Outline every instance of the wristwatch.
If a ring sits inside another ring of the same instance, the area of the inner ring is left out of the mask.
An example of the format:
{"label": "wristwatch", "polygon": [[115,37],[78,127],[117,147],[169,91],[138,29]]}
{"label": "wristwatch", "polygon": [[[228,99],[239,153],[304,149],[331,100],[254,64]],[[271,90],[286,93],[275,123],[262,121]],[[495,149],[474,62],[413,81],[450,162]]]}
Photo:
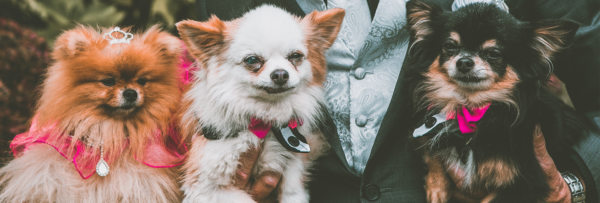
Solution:
{"label": "wristwatch", "polygon": [[561,174],[563,178],[566,182],[569,187],[570,191],[571,191],[572,203],[585,203],[585,193],[583,185],[577,176],[570,172],[566,171],[567,172],[562,172]]}

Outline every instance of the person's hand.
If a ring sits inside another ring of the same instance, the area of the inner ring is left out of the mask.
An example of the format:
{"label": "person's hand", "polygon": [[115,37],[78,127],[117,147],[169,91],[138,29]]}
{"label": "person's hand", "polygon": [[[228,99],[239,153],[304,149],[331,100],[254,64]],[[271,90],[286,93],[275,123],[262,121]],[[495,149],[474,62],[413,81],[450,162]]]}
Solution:
{"label": "person's hand", "polygon": [[270,195],[277,186],[281,179],[281,175],[273,172],[267,172],[263,173],[260,177],[254,178],[250,177],[253,168],[258,158],[260,152],[260,148],[254,148],[242,154],[240,158],[240,162],[241,164],[238,168],[235,178],[235,186],[239,188],[248,192],[252,196],[254,200],[260,203],[276,202],[277,195]]}
{"label": "person's hand", "polygon": [[[533,142],[535,155],[542,169],[551,190],[548,196],[544,202],[553,203],[571,203],[571,192],[568,186],[557,169],[552,159],[547,151],[545,140],[540,127],[537,125],[534,134],[534,138]],[[477,197],[469,197],[461,194],[455,198],[462,202],[476,202],[487,203],[494,199],[496,194],[492,192],[488,194],[477,194]],[[458,185],[462,184],[462,180],[464,179],[464,173],[461,171],[455,171],[455,173],[451,173],[449,174],[452,179]]]}

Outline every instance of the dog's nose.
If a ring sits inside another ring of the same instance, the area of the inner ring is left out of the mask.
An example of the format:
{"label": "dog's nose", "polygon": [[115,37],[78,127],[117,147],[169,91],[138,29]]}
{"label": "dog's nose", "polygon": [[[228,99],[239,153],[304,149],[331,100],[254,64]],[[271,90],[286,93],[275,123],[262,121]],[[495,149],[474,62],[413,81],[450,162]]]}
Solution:
{"label": "dog's nose", "polygon": [[289,77],[289,76],[288,72],[282,69],[278,69],[274,71],[270,75],[273,82],[279,85],[283,85],[284,84],[288,81]]}
{"label": "dog's nose", "polygon": [[466,73],[472,70],[474,66],[474,62],[472,59],[468,58],[462,58],[458,60],[456,64],[458,70],[463,73]]}
{"label": "dog's nose", "polygon": [[131,89],[127,89],[123,92],[123,96],[127,102],[134,102],[136,101],[138,96],[136,91]]}

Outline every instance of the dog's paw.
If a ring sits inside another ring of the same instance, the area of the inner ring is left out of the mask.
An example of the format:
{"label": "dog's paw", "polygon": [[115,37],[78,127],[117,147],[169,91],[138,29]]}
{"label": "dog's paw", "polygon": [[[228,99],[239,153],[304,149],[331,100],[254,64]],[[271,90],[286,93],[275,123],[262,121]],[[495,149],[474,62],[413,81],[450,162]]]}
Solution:
{"label": "dog's paw", "polygon": [[427,188],[427,201],[430,203],[447,203],[450,197],[449,193],[444,189],[442,188]]}

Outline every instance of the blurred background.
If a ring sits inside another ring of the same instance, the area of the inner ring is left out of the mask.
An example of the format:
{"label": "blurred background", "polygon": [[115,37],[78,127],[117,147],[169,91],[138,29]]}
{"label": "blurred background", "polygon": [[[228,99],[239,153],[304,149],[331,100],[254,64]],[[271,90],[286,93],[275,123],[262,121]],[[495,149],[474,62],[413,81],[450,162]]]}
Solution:
{"label": "blurred background", "polygon": [[35,105],[37,87],[41,82],[42,76],[51,60],[49,54],[55,39],[62,31],[70,29],[79,24],[83,24],[102,27],[111,26],[132,27],[134,31],[144,30],[150,26],[158,23],[172,34],[177,35],[174,23],[184,19],[195,19],[195,0],[0,0],[0,151],[4,157],[8,154],[8,143],[16,134],[26,132],[29,126],[27,124]]}

